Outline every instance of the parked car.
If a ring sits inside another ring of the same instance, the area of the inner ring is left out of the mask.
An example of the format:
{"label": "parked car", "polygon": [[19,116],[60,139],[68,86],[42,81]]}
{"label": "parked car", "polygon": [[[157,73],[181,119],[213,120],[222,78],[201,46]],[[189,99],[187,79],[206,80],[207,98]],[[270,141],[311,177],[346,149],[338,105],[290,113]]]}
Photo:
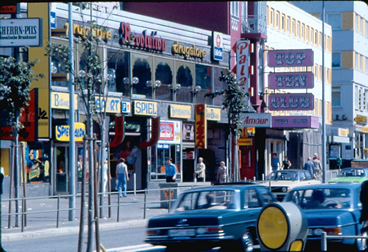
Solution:
{"label": "parked car", "polygon": [[339,238],[339,236],[346,235],[367,236],[367,232],[360,233],[362,226],[359,222],[361,211],[361,206],[359,197],[360,193],[361,184],[357,183],[333,183],[329,184],[311,185],[293,188],[286,196],[284,202],[293,202],[301,207],[308,221],[308,229],[307,246],[313,244],[319,243],[321,238],[321,234],[324,230],[328,235],[337,235],[336,239],[327,239],[329,246],[335,243],[341,244],[355,244],[359,251],[363,251],[366,247],[366,239],[347,239]]}
{"label": "parked car", "polygon": [[368,180],[368,168],[352,167],[347,167],[349,168],[344,168],[340,170],[336,178],[331,179],[327,182],[329,183],[361,183],[366,180]]}
{"label": "parked car", "polygon": [[147,229],[147,235],[145,242],[155,245],[160,245],[167,246],[167,251],[194,251],[207,250],[219,246],[225,251],[253,251],[254,244],[258,244],[255,229],[258,216],[263,206],[276,200],[268,188],[254,183],[245,183],[230,183],[192,189],[183,192],[174,203],[168,214],[162,215],[149,219]]}
{"label": "parked car", "polygon": [[276,197],[280,201],[282,201],[285,195],[293,188],[297,186],[304,185],[317,184],[321,184],[321,181],[314,179],[310,173],[306,170],[302,169],[288,169],[286,170],[278,170],[273,172],[268,175],[265,181],[260,183],[262,185],[271,187],[272,192]]}

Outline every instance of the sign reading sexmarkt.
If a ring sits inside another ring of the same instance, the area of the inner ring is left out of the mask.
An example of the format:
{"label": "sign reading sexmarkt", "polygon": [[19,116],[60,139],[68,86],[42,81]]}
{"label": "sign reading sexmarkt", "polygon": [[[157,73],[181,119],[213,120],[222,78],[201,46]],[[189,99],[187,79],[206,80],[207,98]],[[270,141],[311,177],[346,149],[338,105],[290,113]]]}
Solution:
{"label": "sign reading sexmarkt", "polygon": [[19,19],[0,19],[0,47],[20,47],[24,46],[37,47],[42,47],[42,19],[38,18],[21,18]]}

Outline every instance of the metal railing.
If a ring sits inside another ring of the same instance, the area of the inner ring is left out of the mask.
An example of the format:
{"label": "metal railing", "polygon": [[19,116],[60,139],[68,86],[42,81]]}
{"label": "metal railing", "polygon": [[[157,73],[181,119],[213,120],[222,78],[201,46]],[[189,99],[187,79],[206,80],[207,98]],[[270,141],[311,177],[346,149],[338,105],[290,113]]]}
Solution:
{"label": "metal railing", "polygon": [[321,235],[321,251],[327,251],[327,240],[330,239],[364,239],[368,239],[368,236],[362,236],[344,235],[327,235],[327,233],[326,232],[322,232]]}

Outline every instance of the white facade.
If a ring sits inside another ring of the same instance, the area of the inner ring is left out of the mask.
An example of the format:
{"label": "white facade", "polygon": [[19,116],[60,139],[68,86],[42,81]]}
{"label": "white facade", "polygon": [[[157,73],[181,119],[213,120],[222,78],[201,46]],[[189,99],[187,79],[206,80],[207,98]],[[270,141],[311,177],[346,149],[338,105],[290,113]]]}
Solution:
{"label": "white facade", "polygon": [[[341,154],[343,159],[367,159],[368,155],[363,153],[368,146],[367,136],[368,130],[367,124],[368,110],[368,49],[368,8],[367,4],[361,1],[325,1],[325,21],[331,24],[333,33],[333,61],[334,65],[333,70],[332,88],[333,102],[333,125],[330,129],[330,134],[337,135],[338,129],[343,128],[349,129],[350,142],[342,144],[342,150]],[[322,2],[306,2],[298,1],[292,3],[300,8],[321,17],[322,9]]]}

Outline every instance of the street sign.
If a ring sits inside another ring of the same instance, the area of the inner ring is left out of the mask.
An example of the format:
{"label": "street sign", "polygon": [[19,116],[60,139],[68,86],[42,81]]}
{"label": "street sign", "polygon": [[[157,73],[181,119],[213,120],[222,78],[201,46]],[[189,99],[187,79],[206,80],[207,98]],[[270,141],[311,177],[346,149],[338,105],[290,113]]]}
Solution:
{"label": "street sign", "polygon": [[21,18],[19,19],[0,19],[0,47],[20,47],[24,46],[37,47],[42,47],[42,19],[38,18]]}

